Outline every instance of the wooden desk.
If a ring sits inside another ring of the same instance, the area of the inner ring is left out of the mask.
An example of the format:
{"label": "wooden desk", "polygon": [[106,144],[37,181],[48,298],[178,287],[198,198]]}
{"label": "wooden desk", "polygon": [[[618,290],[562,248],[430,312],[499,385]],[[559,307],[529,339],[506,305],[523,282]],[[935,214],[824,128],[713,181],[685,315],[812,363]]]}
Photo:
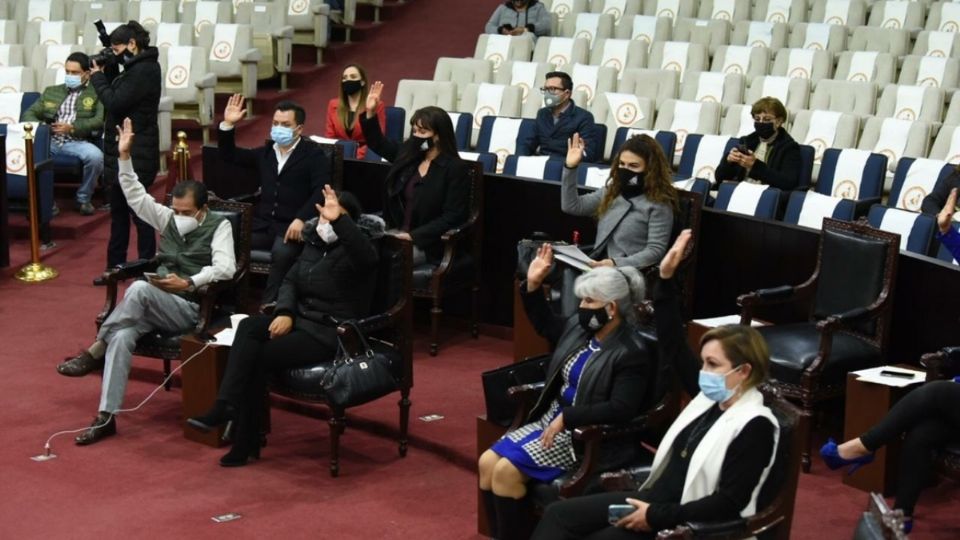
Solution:
{"label": "wooden desk", "polygon": [[[221,427],[208,433],[203,433],[186,425],[187,418],[204,414],[212,407],[216,399],[231,347],[211,344],[208,348],[190,361],[181,369],[182,395],[183,432],[185,438],[216,448],[225,445],[221,439],[224,427]],[[181,339],[181,353],[183,360],[199,352],[205,344],[192,335]]]}
{"label": "wooden desk", "polygon": [[[896,402],[911,391],[922,385],[916,384],[900,388],[858,381],[856,375],[851,373],[847,375],[844,432],[844,440],[849,440],[860,436],[883,418]],[[842,481],[846,484],[866,492],[878,492],[888,496],[893,494],[896,489],[901,445],[900,440],[895,440],[876,452],[874,462],[863,467],[854,474],[844,476]],[[917,370],[917,366],[899,365],[898,367]]]}

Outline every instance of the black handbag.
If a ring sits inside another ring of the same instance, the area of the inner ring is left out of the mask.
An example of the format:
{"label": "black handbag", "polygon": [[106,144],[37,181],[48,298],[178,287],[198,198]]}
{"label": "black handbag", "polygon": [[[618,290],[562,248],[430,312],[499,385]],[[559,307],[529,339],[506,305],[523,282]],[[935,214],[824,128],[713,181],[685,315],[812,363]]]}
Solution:
{"label": "black handbag", "polygon": [[514,418],[518,404],[509,398],[508,393],[509,388],[520,385],[537,383],[545,381],[547,368],[551,359],[551,355],[542,355],[504,366],[482,373],[482,378],[487,420],[502,426],[509,426]]}
{"label": "black handbag", "polygon": [[346,321],[339,324],[352,327],[358,337],[361,350],[352,355],[338,335],[339,349],[332,366],[323,374],[321,384],[329,404],[340,409],[363,404],[383,396],[398,389],[399,385],[390,368],[399,362],[399,353],[391,347],[374,348],[354,321]]}

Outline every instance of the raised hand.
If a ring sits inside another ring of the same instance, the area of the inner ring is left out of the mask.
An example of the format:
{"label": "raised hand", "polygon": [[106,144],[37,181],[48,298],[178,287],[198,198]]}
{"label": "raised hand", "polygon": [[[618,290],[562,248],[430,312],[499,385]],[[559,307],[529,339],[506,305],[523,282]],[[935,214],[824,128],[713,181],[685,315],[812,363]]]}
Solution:
{"label": "raised hand", "polygon": [[380,81],[375,81],[371,86],[366,99],[365,105],[367,117],[370,118],[376,116],[377,109],[381,101],[381,97],[383,89],[383,83]]}
{"label": "raised hand", "polygon": [[553,259],[552,246],[548,243],[544,243],[538,250],[536,257],[532,260],[528,268],[527,277],[527,290],[531,292],[540,288],[549,273],[553,263]]}
{"label": "raised hand", "polygon": [[232,126],[239,122],[245,117],[246,111],[244,107],[244,97],[240,94],[233,94],[228,100],[227,104],[224,111],[224,122],[230,126]]}
{"label": "raised hand", "polygon": [[118,152],[121,158],[125,159],[129,158],[129,154],[135,134],[133,133],[132,122],[130,118],[124,118],[123,127],[116,126],[118,137]]}
{"label": "raised hand", "polygon": [[323,190],[324,198],[324,205],[315,205],[321,218],[328,222],[336,221],[344,212],[342,208],[339,204],[338,196],[334,190],[330,185],[325,185]]}
{"label": "raised hand", "polygon": [[937,221],[940,232],[944,234],[949,231],[954,214],[956,210],[956,205],[958,193],[957,188],[953,188],[950,193],[944,206],[937,216]]}
{"label": "raised hand", "polygon": [[692,229],[684,229],[680,234],[673,245],[668,251],[661,261],[660,266],[660,274],[661,278],[666,279],[672,278],[680,264],[685,257],[687,247],[692,238]]}
{"label": "raised hand", "polygon": [[584,155],[585,143],[578,133],[574,133],[572,137],[568,141],[568,148],[565,160],[565,166],[568,168],[574,168],[578,166]]}

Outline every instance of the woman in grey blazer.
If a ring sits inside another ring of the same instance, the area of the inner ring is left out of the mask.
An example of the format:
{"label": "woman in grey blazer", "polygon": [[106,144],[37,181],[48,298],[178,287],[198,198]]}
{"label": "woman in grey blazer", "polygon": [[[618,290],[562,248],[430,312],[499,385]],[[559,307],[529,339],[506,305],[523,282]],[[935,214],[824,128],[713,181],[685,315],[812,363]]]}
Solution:
{"label": "woman in grey blazer", "polygon": [[658,143],[648,135],[638,135],[626,140],[612,161],[611,173],[604,187],[583,195],[578,194],[576,170],[583,156],[584,142],[577,133],[569,141],[562,182],[561,199],[562,210],[566,213],[579,216],[595,216],[598,221],[596,241],[589,255],[595,261],[591,266],[630,266],[642,269],[658,264],[666,252],[673,227],[674,213],[678,208],[678,195],[672,184],[669,164]]}

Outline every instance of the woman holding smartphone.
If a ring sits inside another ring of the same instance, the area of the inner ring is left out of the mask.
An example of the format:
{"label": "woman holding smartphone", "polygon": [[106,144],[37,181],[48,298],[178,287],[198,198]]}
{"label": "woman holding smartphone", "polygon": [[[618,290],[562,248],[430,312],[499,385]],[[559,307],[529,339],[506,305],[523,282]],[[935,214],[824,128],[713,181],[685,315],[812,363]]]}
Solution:
{"label": "woman holding smartphone", "polygon": [[769,185],[785,191],[794,190],[799,186],[800,178],[801,158],[799,145],[789,134],[783,126],[787,118],[786,107],[775,97],[763,97],[752,105],[751,112],[754,122],[754,132],[740,138],[740,143],[718,164],[715,174],[716,182],[731,181],[744,181]]}
{"label": "woman holding smartphone", "polygon": [[[650,476],[637,492],[604,493],[570,499],[552,504],[547,509],[533,537],[537,539],[615,539],[654,538],[657,531],[689,521],[715,521],[750,516],[756,512],[757,496],[774,460],[779,434],[779,425],[757,388],[767,377],[769,356],[765,342],[754,328],[739,325],[721,326],[706,333],[701,340],[699,358],[687,346],[677,286],[672,280],[691,235],[689,230],[683,232],[661,262],[660,278],[655,291],[655,310],[661,358],[674,360],[676,369],[687,392],[694,397],[667,431],[655,455]],[[609,523],[610,511],[628,503],[633,509],[613,524]]]}

